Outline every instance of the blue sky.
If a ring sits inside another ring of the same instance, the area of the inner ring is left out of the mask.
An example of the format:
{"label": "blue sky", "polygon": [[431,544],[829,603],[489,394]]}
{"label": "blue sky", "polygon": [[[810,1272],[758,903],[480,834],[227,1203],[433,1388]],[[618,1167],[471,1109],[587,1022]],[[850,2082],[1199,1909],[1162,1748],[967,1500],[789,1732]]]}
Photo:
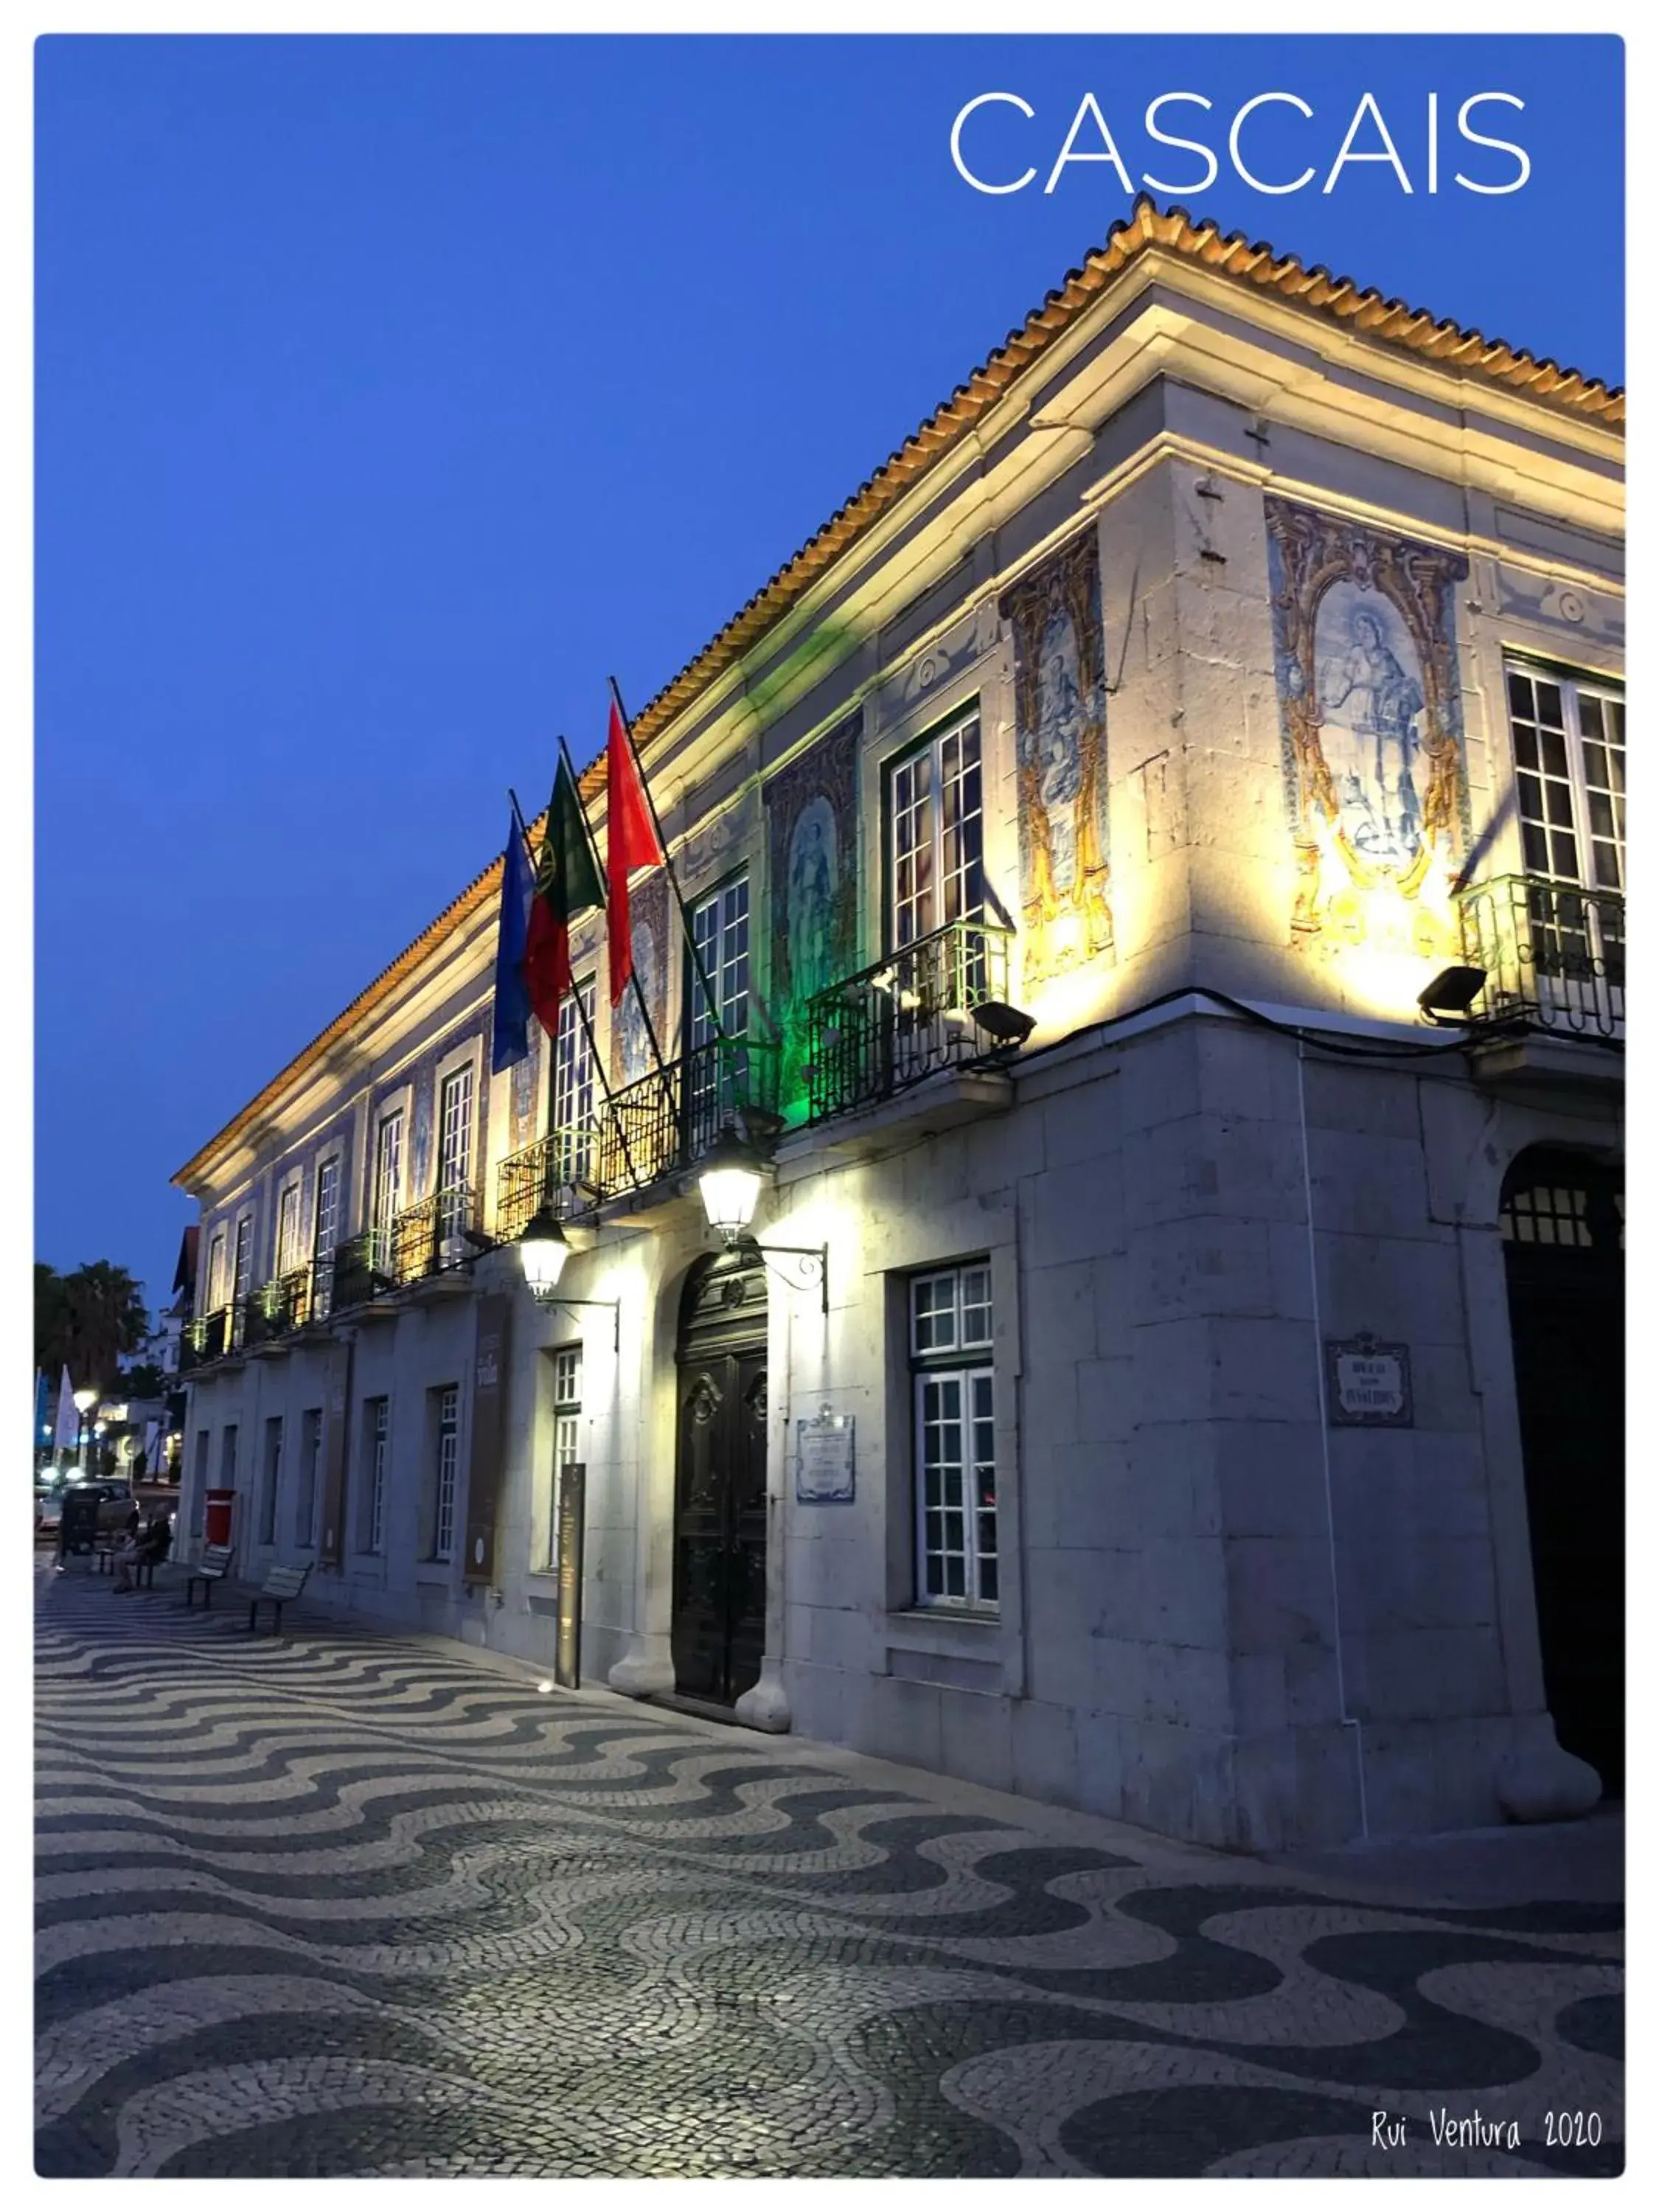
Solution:
{"label": "blue sky", "polygon": [[[965,140],[988,179],[1050,167],[1083,94],[1092,89],[1132,171],[1183,180],[1196,158],[1149,144],[1139,118],[1157,92],[1203,92],[1224,168],[1192,210],[1613,382],[1622,378],[1622,51],[1613,39],[1408,38],[814,40],[56,39],[37,46],[37,1253],[61,1267],[109,1256],[165,1294],[188,1204],[167,1178],[500,848],[508,782],[540,805],[562,730],[584,761],[602,741],[607,673],[642,704],[1128,208],[1104,165],[1073,166],[1051,193],[978,194],[951,167],[951,119],[976,93],[1017,91],[1037,112],[982,110]],[[1225,165],[1225,119],[1245,97],[1293,90],[1316,111],[1265,110],[1252,124],[1250,167],[1266,181],[1330,166],[1362,92],[1372,92],[1415,183],[1409,198],[1385,165],[1347,168],[1332,192],[1255,193]],[[1462,100],[1498,88],[1526,101],[1476,126],[1527,144],[1533,176],[1505,198],[1456,189],[1452,169],[1497,181],[1514,165],[1452,142]],[[1439,195],[1425,191],[1425,96],[1437,90],[1445,134]]]}

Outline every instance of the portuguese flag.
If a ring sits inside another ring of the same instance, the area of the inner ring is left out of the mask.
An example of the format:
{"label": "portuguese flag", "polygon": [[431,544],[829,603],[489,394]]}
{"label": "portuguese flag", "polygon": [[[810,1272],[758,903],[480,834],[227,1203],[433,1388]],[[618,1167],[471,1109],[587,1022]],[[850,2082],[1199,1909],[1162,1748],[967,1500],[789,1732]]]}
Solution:
{"label": "portuguese flag", "polygon": [[576,914],[601,902],[602,896],[574,778],[562,759],[554,783],[536,875],[522,969],[532,1010],[550,1038],[556,1038],[560,1006],[571,984],[570,925]]}

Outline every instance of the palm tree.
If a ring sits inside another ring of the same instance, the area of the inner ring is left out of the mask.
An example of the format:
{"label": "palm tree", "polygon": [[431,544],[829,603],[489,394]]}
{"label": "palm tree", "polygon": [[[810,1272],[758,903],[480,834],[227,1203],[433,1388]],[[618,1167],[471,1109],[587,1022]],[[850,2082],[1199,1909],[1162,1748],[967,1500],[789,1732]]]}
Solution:
{"label": "palm tree", "polygon": [[125,1267],[100,1260],[61,1275],[45,1263],[35,1264],[36,1363],[49,1375],[57,1375],[66,1364],[76,1381],[104,1391],[114,1387],[120,1358],[141,1346],[149,1331],[149,1318],[140,1285]]}

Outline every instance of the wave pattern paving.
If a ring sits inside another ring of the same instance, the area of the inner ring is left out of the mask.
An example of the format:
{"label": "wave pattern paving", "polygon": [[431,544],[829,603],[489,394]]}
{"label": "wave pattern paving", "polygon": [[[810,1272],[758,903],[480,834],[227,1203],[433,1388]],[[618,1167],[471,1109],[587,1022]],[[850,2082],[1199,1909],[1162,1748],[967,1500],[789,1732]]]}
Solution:
{"label": "wave pattern paving", "polygon": [[[162,1591],[112,1607],[106,1585],[47,1577],[37,1613],[37,2169],[45,2175],[526,2175],[940,2176],[1618,2172],[1623,2157],[1620,1915],[1610,1906],[1411,1908],[1299,1887],[1255,1867],[1098,1825],[1111,1846],[1066,1844],[976,1813],[920,1775],[871,1786],[868,1767],[605,1698],[550,1698],[457,1649],[298,1620],[284,1639],[249,1641],[234,1618],[185,1613]],[[1547,2113],[1598,2112],[1599,2148],[1551,2148]],[[1436,2114],[1498,2133],[1436,2142]],[[1375,2145],[1375,2113],[1404,2123],[1404,2144]]]}

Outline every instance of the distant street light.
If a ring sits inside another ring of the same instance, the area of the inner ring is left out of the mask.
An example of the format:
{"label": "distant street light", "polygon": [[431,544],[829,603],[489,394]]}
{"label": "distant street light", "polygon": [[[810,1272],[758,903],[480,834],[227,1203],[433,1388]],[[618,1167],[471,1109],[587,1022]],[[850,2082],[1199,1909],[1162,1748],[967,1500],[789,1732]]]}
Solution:
{"label": "distant street light", "polygon": [[80,1418],[77,1442],[77,1462],[83,1474],[88,1472],[87,1459],[88,1436],[87,1416],[97,1401],[99,1393],[94,1389],[83,1387],[72,1394],[74,1404]]}

